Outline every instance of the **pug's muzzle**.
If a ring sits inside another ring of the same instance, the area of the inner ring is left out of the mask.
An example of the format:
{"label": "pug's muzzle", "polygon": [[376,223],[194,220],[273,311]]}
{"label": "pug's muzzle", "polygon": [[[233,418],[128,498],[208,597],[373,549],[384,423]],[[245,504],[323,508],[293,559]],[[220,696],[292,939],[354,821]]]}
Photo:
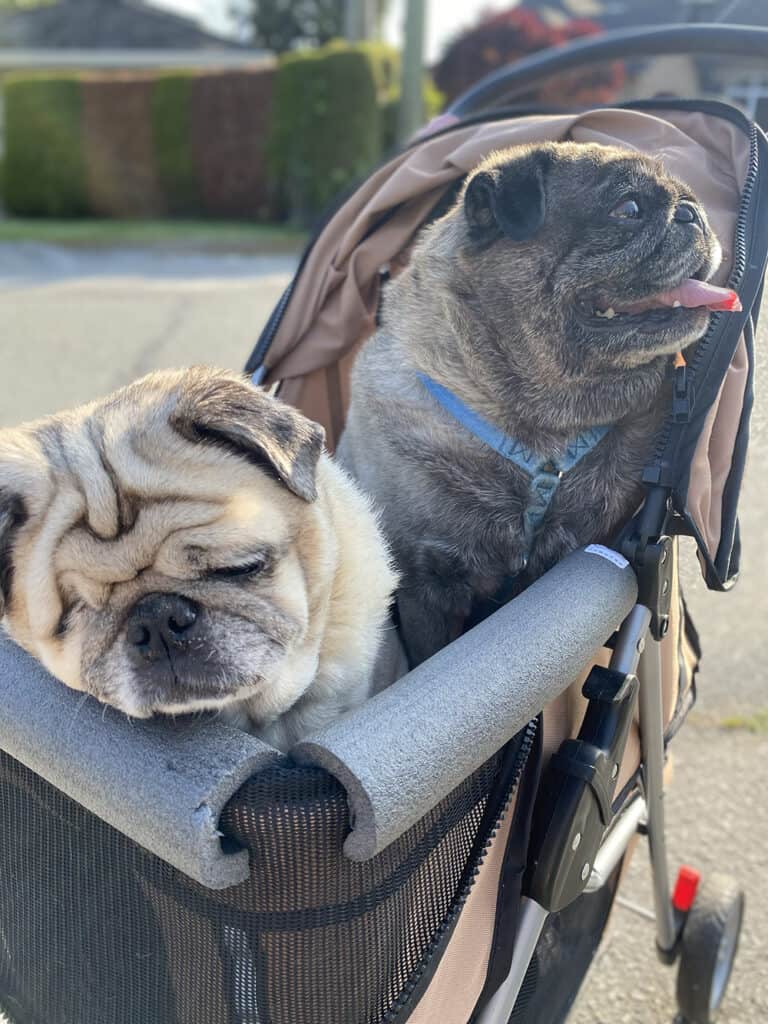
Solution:
{"label": "pug's muzzle", "polygon": [[203,611],[197,603],[179,594],[154,593],[145,596],[130,611],[125,630],[126,655],[134,670],[135,684],[140,691],[145,691],[151,702],[157,704],[176,703],[194,697],[214,700],[222,696],[221,672],[222,667],[218,658],[213,660],[208,656],[211,649],[204,625]]}

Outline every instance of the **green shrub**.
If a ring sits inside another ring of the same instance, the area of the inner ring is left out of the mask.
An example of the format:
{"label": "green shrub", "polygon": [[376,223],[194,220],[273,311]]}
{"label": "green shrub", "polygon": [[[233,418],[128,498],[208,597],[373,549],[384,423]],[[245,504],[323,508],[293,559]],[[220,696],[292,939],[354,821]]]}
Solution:
{"label": "green shrub", "polygon": [[191,101],[193,77],[191,73],[180,72],[163,74],[154,82],[151,100],[152,137],[157,177],[168,213],[176,215],[193,213],[199,210],[199,197],[191,141]]}
{"label": "green shrub", "polygon": [[[387,154],[396,149],[399,142],[408,142],[400,139],[398,126],[400,94],[399,83],[382,108],[383,153]],[[436,87],[430,75],[425,75],[423,87],[424,121],[425,125],[442,111],[444,104],[444,96]]]}
{"label": "green shrub", "polygon": [[[276,81],[270,148],[270,164],[273,186],[287,207],[294,222],[305,224],[311,222],[336,194],[364,175],[380,159],[382,142],[382,117],[377,92],[375,62],[370,53],[370,44],[354,46],[341,42],[334,42],[320,49],[286,54],[281,57]],[[380,66],[377,74],[384,75]]]}
{"label": "green shrub", "polygon": [[22,215],[65,217],[83,215],[89,212],[87,175],[81,137],[81,105],[80,84],[76,76],[43,76],[17,75],[6,78],[3,88],[5,108],[5,164],[3,178],[4,202],[9,212]]}
{"label": "green shrub", "polygon": [[356,48],[367,56],[370,61],[379,104],[384,104],[399,92],[399,88],[401,69],[401,53],[397,48],[385,43],[373,41],[367,41],[356,44]]}

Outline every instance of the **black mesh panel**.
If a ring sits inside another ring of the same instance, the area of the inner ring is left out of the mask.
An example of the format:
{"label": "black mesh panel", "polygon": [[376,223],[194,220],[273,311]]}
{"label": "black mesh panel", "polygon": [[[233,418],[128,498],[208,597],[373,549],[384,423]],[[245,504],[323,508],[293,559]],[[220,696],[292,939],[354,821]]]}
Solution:
{"label": "black mesh panel", "polygon": [[330,776],[310,768],[277,768],[255,777],[240,790],[225,812],[221,825],[227,837],[250,850],[252,871],[249,882],[221,892],[207,891],[131,842],[6,755],[0,753],[0,1003],[19,1024],[374,1024],[406,1018],[408,998],[438,941],[456,913],[481,850],[489,816],[483,814],[501,759],[486,764],[395,844],[364,865],[347,861],[340,852],[349,823],[343,791]]}

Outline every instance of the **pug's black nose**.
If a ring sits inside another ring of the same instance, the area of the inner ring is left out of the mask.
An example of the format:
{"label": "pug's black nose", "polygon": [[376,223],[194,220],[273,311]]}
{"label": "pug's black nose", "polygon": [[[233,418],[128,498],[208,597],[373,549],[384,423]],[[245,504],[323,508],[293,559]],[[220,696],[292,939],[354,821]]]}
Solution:
{"label": "pug's black nose", "polygon": [[126,638],[132,659],[139,663],[151,662],[167,657],[175,651],[181,651],[188,647],[195,631],[200,609],[195,602],[177,594],[150,594],[141,599],[130,612],[126,627]]}
{"label": "pug's black nose", "polygon": [[676,222],[683,223],[692,223],[697,225],[706,234],[702,215],[695,205],[687,201],[681,201],[674,212],[673,218]]}

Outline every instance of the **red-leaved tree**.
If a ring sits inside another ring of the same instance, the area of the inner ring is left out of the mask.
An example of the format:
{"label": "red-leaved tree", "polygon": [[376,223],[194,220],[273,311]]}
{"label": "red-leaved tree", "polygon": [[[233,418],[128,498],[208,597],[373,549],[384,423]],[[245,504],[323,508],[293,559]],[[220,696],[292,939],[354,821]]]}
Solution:
{"label": "red-leaved tree", "polygon": [[[432,73],[436,84],[450,102],[488,73],[537,51],[562,44],[576,38],[595,34],[602,30],[594,21],[575,19],[557,26],[547,25],[534,10],[517,7],[500,13],[482,13],[477,24],[451,42]],[[624,79],[623,65],[615,61],[598,65],[587,71],[567,72],[554,77],[548,83],[526,98],[545,104],[576,106],[611,103],[619,95]]]}

